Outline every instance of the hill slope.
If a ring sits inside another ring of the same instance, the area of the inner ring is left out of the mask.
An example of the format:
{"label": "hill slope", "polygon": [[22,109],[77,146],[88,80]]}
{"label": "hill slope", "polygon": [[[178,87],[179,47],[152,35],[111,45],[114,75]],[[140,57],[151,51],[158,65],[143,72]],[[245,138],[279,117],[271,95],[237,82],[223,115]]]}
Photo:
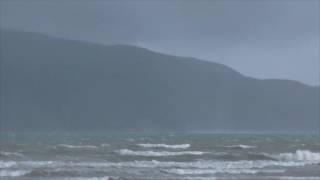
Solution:
{"label": "hill slope", "polygon": [[2,100],[1,115],[2,129],[7,130],[110,130],[117,131],[128,130],[183,131],[187,130],[192,131],[230,130],[237,131],[312,131],[317,130],[319,117],[319,88],[304,85],[298,82],[283,80],[259,80],[243,76],[230,68],[220,64],[194,59],[166,55],[133,46],[104,46],[91,43],[54,38],[34,33],[7,31],[1,31],[1,53],[2,67],[1,76],[2,84],[1,102]]}

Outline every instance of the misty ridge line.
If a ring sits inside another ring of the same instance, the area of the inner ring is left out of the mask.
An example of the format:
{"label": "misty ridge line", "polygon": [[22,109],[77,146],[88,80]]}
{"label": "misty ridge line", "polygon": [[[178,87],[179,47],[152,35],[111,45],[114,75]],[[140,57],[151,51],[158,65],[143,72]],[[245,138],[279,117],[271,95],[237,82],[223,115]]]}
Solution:
{"label": "misty ridge line", "polygon": [[277,78],[259,78],[246,75],[245,75],[239,71],[229,66],[222,63],[211,60],[202,59],[190,56],[181,56],[169,54],[164,53],[149,49],[148,48],[130,44],[116,44],[108,45],[96,42],[85,40],[81,40],[70,38],[55,36],[53,35],[40,32],[36,32],[23,30],[12,29],[6,28],[1,28],[0,26],[0,32],[14,32],[18,33],[20,32],[27,33],[35,35],[40,35],[46,38],[59,40],[64,41],[71,41],[74,43],[83,43],[90,44],[90,46],[95,46],[98,48],[110,47],[117,46],[126,46],[140,49],[144,51],[148,51],[149,53],[153,53],[159,55],[165,55],[179,58],[183,58],[186,60],[190,59],[195,60],[201,61],[209,63],[213,63],[228,67],[229,68],[238,73],[242,76],[258,80],[271,81],[275,80],[278,81],[278,80],[283,81],[288,81],[302,84],[306,86],[315,87],[320,87],[320,85],[315,85],[309,84],[296,80]]}
{"label": "misty ridge line", "polygon": [[235,132],[313,132],[318,130],[319,110],[319,87],[308,86],[296,81],[286,80],[261,80],[244,76],[232,69],[222,64],[199,60],[195,58],[172,56],[154,52],[146,49],[128,45],[118,45],[108,46],[82,41],[76,41],[50,37],[42,34],[6,30],[1,32],[2,72],[2,93],[3,111],[1,115],[3,130],[16,131],[35,131],[46,130],[51,131],[68,130],[106,130],[132,132],[172,131],[187,132],[213,132],[225,129]]}

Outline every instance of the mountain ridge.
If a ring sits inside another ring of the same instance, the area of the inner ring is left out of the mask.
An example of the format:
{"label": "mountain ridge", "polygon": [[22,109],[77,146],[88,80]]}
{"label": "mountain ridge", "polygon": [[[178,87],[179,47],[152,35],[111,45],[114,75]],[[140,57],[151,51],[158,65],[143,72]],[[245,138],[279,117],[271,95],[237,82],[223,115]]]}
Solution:
{"label": "mountain ridge", "polygon": [[319,117],[318,106],[319,88],[290,80],[275,80],[271,79],[263,80],[248,77],[223,64],[200,60],[195,58],[172,56],[151,51],[147,49],[128,45],[100,45],[95,43],[62,39],[34,33],[11,31],[1,31],[1,48],[3,90],[2,96],[3,112],[1,117],[3,129],[20,130],[63,129],[67,130],[80,129],[88,130],[92,129],[125,130],[140,130],[144,129],[176,131],[209,130],[229,129],[234,130],[279,130],[287,128],[293,130],[315,131]]}
{"label": "mountain ridge", "polygon": [[48,34],[42,33],[37,32],[25,31],[10,29],[1,29],[0,27],[0,36],[1,38],[1,34],[14,33],[25,33],[37,36],[41,36],[46,38],[59,40],[66,41],[71,41],[75,43],[84,43],[88,44],[102,48],[105,47],[133,48],[139,50],[139,51],[143,51],[160,55],[170,56],[180,58],[184,58],[184,60],[189,60],[187,59],[200,61],[206,63],[213,63],[229,68],[243,76],[254,79],[268,81],[286,81],[294,83],[298,83],[306,86],[313,87],[320,87],[320,85],[315,85],[307,84],[303,82],[296,80],[287,79],[273,78],[258,78],[245,75],[238,71],[233,68],[218,62],[215,62],[210,60],[202,59],[190,56],[180,56],[168,54],[163,53],[152,50],[145,47],[142,47],[129,44],[118,44],[108,45],[95,42],[80,40],[70,39],[59,37],[53,36]]}

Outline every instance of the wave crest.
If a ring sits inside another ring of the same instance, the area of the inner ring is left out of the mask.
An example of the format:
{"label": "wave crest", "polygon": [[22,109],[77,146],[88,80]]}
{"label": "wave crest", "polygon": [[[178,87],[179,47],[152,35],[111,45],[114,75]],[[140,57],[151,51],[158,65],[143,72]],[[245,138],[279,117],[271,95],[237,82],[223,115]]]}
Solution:
{"label": "wave crest", "polygon": [[122,149],[115,152],[121,155],[134,156],[141,156],[152,157],[169,156],[173,156],[190,155],[202,155],[208,152],[196,151],[181,151],[177,152],[163,151],[134,151],[127,149]]}
{"label": "wave crest", "polygon": [[261,169],[243,169],[239,168],[229,169],[228,168],[224,169],[181,169],[176,168],[172,169],[164,170],[164,172],[172,174],[183,175],[196,175],[215,174],[221,173],[236,174],[249,174],[266,173],[283,173],[286,171],[283,169],[265,170]]}
{"label": "wave crest", "polygon": [[0,177],[17,177],[25,175],[29,173],[31,171],[23,170],[0,170]]}
{"label": "wave crest", "polygon": [[94,149],[98,148],[97,146],[89,145],[76,145],[62,144],[58,144],[58,145],[54,147],[59,148],[63,148],[78,149]]}
{"label": "wave crest", "polygon": [[16,152],[10,152],[0,151],[0,157],[3,156],[7,157],[14,156],[18,157],[22,157],[24,156],[20,153]]}
{"label": "wave crest", "polygon": [[172,145],[164,144],[155,144],[147,143],[145,144],[137,144],[138,146],[148,148],[162,148],[177,149],[186,149],[190,147],[190,144],[176,144]]}
{"label": "wave crest", "polygon": [[235,145],[225,146],[222,147],[228,148],[241,149],[250,149],[257,148],[257,146],[246,145],[240,144],[239,145]]}
{"label": "wave crest", "polygon": [[312,152],[308,150],[298,150],[294,153],[282,153],[274,157],[277,158],[278,160],[285,161],[295,161],[312,162],[320,162],[320,153]]}
{"label": "wave crest", "polygon": [[17,165],[17,163],[13,161],[0,161],[0,168],[9,168]]}

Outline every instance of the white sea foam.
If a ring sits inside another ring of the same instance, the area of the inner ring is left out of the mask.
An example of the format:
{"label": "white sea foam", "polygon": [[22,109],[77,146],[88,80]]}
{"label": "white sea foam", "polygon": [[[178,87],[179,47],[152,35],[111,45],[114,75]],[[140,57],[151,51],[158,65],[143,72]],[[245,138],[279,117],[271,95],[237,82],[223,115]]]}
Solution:
{"label": "white sea foam", "polygon": [[180,169],[174,168],[172,169],[164,170],[164,172],[172,174],[183,175],[202,175],[213,174],[222,173],[226,173],[226,172],[230,174],[255,174],[259,171],[257,170],[244,169],[240,170],[225,170],[203,169]]}
{"label": "white sea foam", "polygon": [[0,156],[13,156],[22,157],[24,156],[20,153],[16,152],[10,152],[0,151]]}
{"label": "white sea foam", "polygon": [[0,161],[0,168],[9,168],[15,166],[17,163],[13,161]]}
{"label": "white sea foam", "polygon": [[63,162],[57,161],[0,161],[0,169],[13,168],[15,168],[19,166],[30,168],[35,168],[52,167],[58,167],[62,165],[68,165],[68,164]]}
{"label": "white sea foam", "polygon": [[0,177],[17,177],[22,176],[29,173],[31,171],[23,170],[0,170]]}
{"label": "white sea foam", "polygon": [[102,142],[101,147],[109,147],[110,145],[111,144],[103,143]]}
{"label": "white sea foam", "polygon": [[190,147],[190,144],[176,144],[172,145],[164,144],[155,144],[147,143],[145,144],[136,144],[139,146],[147,148],[162,148],[177,149],[186,149]]}
{"label": "white sea foam", "polygon": [[[0,172],[2,176],[18,176],[19,174],[23,175],[23,171],[16,171],[17,168],[27,169],[42,168],[80,168],[99,168],[104,169],[109,167],[122,169],[131,168],[155,168],[170,174],[189,175],[218,174],[216,173],[238,174],[270,173],[283,173],[285,167],[297,167],[320,163],[320,153],[308,151],[309,150],[299,150],[294,153],[283,153],[276,155],[267,155],[273,158],[275,160],[252,160],[230,161],[201,160],[189,162],[161,161],[151,160],[153,161],[136,161],[114,162],[81,162],[59,161],[0,161],[0,168],[4,171]],[[122,149],[116,152],[122,155],[159,157],[160,156],[196,155],[201,155],[207,152],[195,151],[180,151],[176,152],[168,151],[134,151],[126,149]]]}
{"label": "white sea foam", "polygon": [[308,150],[298,150],[294,153],[282,153],[278,155],[274,156],[276,158],[282,161],[297,161],[304,162],[315,163],[320,162],[320,153],[312,152]]}
{"label": "white sea foam", "polygon": [[151,157],[168,156],[173,156],[190,155],[202,155],[208,152],[196,151],[180,151],[176,152],[164,151],[133,151],[129,149],[122,149],[115,152],[121,155],[134,156],[142,156]]}
{"label": "white sea foam", "polygon": [[118,179],[118,177],[115,177],[106,176],[102,177],[77,177],[67,178],[63,178],[63,180],[107,180],[114,179]]}
{"label": "white sea foam", "polygon": [[173,174],[182,175],[200,175],[215,174],[219,173],[238,174],[248,174],[267,173],[283,173],[287,170],[281,169],[268,170],[258,169],[254,169],[236,168],[232,169],[226,168],[208,169],[182,169],[174,168],[172,169],[164,170],[165,172]]}
{"label": "white sea foam", "polygon": [[[104,168],[108,167],[129,168],[159,168],[170,169],[174,168],[179,169],[194,169],[211,170],[215,172],[233,172],[236,170],[242,169],[243,171],[253,169],[259,169],[267,167],[272,167],[276,166],[283,167],[297,167],[307,165],[303,162],[283,162],[267,160],[251,161],[245,161],[247,160],[239,161],[201,161],[185,162],[163,161],[159,161],[153,160],[151,161],[133,161],[113,163],[114,162],[94,162],[73,164],[73,166],[84,166]],[[269,171],[284,171],[279,169],[273,169]],[[265,173],[268,170],[264,170]]]}
{"label": "white sea foam", "polygon": [[[320,177],[313,177],[303,176],[299,177],[287,176],[261,176],[260,175],[259,180],[271,180],[269,179],[278,180],[320,180]],[[234,178],[226,177],[199,177],[191,176],[189,177],[175,177],[176,180],[180,179],[184,180],[188,179],[193,180],[228,180],[232,179],[241,180],[254,180],[257,178],[243,177],[238,177]]]}
{"label": "white sea foam", "polygon": [[18,160],[17,165],[21,165],[27,167],[39,168],[42,167],[54,167],[62,165],[63,162],[57,161],[19,161]]}
{"label": "white sea foam", "polygon": [[98,148],[97,146],[89,145],[75,145],[63,144],[59,144],[55,147],[65,148],[78,149],[94,149]]}
{"label": "white sea foam", "polygon": [[257,148],[257,146],[253,146],[240,144],[239,145],[235,145],[225,146],[223,147],[230,148],[235,148],[246,149],[250,149]]}
{"label": "white sea foam", "polygon": [[[224,168],[225,170],[244,168],[242,169],[261,168],[274,166],[287,167],[297,167],[306,165],[311,164],[315,164],[320,163],[314,160],[306,161],[291,161],[279,160],[281,161],[273,160],[257,160],[253,161],[249,160],[233,161],[225,161],[203,160],[188,162],[162,161],[153,160],[151,161],[136,161],[114,162],[79,162],[57,161],[0,161],[0,168],[24,167],[33,168],[41,168],[72,167],[95,167],[99,168],[114,167],[122,168],[120,167],[145,168],[166,168],[189,169],[212,169],[216,170],[220,168]],[[196,155],[200,155],[205,152],[190,151],[168,152],[138,151],[124,150],[120,150],[119,153],[123,153],[126,155],[153,156],[153,157],[162,156],[169,156],[189,154]]]}
{"label": "white sea foam", "polygon": [[272,177],[267,177],[265,178],[271,179],[286,180],[320,180],[320,177],[301,177],[285,176],[270,176]]}

